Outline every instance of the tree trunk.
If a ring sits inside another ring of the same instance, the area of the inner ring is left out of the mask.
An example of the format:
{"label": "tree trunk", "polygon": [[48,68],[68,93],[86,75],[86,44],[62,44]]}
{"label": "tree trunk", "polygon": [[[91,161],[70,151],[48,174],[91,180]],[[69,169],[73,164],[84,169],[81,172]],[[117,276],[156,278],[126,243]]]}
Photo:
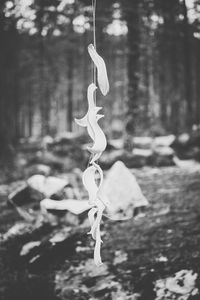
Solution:
{"label": "tree trunk", "polygon": [[[8,158],[10,161],[10,156],[12,153],[13,147],[16,141],[16,134],[18,131],[17,124],[16,120],[18,116],[16,116],[16,108],[18,99],[17,84],[16,85],[17,79],[18,42],[19,42],[14,20],[10,20],[10,24],[6,19],[3,12],[3,2],[0,5],[0,45],[1,43],[0,52],[0,141],[1,145],[0,150],[0,156],[1,162],[5,163],[5,158]],[[10,26],[6,28],[7,24]]]}
{"label": "tree trunk", "polygon": [[192,100],[192,81],[191,64],[191,60],[190,41],[189,22],[188,21],[188,12],[185,0],[182,1],[183,9],[183,13],[184,17],[183,21],[184,35],[184,45],[185,65],[185,89],[186,105],[187,109],[186,116],[186,125],[188,130],[191,130],[193,121],[193,117]]}
{"label": "tree trunk", "polygon": [[127,63],[128,63],[127,67],[128,73],[128,93],[127,112],[126,133],[125,142],[125,146],[128,150],[132,148],[132,138],[136,131],[139,115],[139,86],[140,66],[139,62],[140,56],[140,0],[130,0],[128,1],[123,1],[123,10],[125,19],[127,23],[128,29],[127,41],[128,45],[128,59]]}

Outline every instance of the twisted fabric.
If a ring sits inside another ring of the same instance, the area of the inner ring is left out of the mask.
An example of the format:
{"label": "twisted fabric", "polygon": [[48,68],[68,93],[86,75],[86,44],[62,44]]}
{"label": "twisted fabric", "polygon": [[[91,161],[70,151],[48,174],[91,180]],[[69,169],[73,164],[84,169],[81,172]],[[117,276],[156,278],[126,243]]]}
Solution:
{"label": "twisted fabric", "polygon": [[[83,173],[83,184],[88,193],[89,203],[91,206],[88,216],[91,228],[89,233],[95,241],[94,257],[94,261],[97,266],[100,266],[102,263],[100,250],[102,241],[101,238],[100,225],[103,213],[106,206],[106,203],[101,200],[99,193],[101,187],[103,182],[103,172],[97,161],[106,147],[107,143],[105,135],[98,122],[104,115],[97,113],[103,108],[96,106],[96,100],[95,95],[97,87],[94,82],[89,85],[87,93],[88,109],[86,114],[83,118],[79,119],[75,119],[75,121],[79,126],[86,127],[87,131],[93,142],[92,146],[87,149],[92,155],[89,165]],[[95,47],[91,43],[88,47],[88,51],[91,58],[97,70],[97,79],[98,85],[100,90],[104,96],[108,93],[109,89],[109,84],[108,80],[106,67],[105,63],[103,59],[96,51]],[[98,174],[100,179],[97,183],[96,176]]]}

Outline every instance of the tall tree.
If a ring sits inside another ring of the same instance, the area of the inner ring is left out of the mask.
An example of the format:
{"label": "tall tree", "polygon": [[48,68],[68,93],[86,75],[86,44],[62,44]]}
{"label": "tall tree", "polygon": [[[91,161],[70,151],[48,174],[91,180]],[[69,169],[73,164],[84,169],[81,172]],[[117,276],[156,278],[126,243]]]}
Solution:
{"label": "tall tree", "polygon": [[131,147],[132,135],[135,133],[138,121],[139,111],[139,90],[140,68],[140,44],[141,40],[140,31],[140,20],[141,16],[140,7],[141,0],[129,0],[127,1],[122,1],[122,5],[124,18],[126,20],[128,29],[127,39],[128,51],[128,59],[127,63],[128,77],[128,91],[127,114],[127,121],[126,128],[127,138],[126,142],[128,148]]}
{"label": "tall tree", "polygon": [[5,7],[6,1],[1,1],[0,6],[0,45],[1,43],[0,52],[0,139],[1,143],[0,152],[0,157],[2,158],[10,154],[12,148],[16,140],[18,133],[18,121],[17,123],[18,115],[18,93],[17,88],[18,76],[18,43],[19,45],[18,34],[16,28],[16,22],[12,15],[6,16],[5,13]]}
{"label": "tall tree", "polygon": [[184,46],[185,66],[185,81],[184,79],[185,85],[185,95],[187,110],[186,120],[187,128],[190,130],[192,126],[193,120],[193,106],[192,102],[193,98],[192,91],[192,73],[191,69],[192,65],[191,60],[191,44],[190,29],[188,17],[188,9],[185,0],[182,1],[183,13],[183,17],[184,15],[183,22],[183,26],[184,42]]}

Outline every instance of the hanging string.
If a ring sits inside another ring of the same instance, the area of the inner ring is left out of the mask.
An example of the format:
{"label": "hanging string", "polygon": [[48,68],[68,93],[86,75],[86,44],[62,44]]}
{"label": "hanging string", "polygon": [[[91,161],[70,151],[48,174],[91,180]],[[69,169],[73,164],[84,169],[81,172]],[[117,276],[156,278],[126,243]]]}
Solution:
{"label": "hanging string", "polygon": [[[96,48],[96,0],[92,0],[92,4],[93,20],[93,43],[95,50]],[[93,82],[96,86],[96,77],[97,69],[94,63],[93,64]],[[95,104],[96,106],[96,90],[94,93],[94,98]]]}
{"label": "hanging string", "polygon": [[92,0],[93,17],[93,41],[94,47],[96,50],[96,0]]}
{"label": "hanging string", "polygon": [[[96,48],[96,0],[92,0],[92,25],[93,29],[92,27],[93,33],[93,43],[95,50]],[[97,69],[94,63],[94,62],[92,63],[93,69],[93,82],[96,86],[97,82],[96,78],[97,70]],[[96,107],[96,89],[94,92],[94,101]],[[93,157],[93,155],[91,155],[89,160],[88,164],[88,166],[90,161]]]}

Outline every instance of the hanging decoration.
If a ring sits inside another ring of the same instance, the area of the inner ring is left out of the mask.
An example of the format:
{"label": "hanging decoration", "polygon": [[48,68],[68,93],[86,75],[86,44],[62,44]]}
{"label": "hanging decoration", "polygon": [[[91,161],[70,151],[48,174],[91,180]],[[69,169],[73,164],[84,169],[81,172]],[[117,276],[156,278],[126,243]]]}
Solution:
{"label": "hanging decoration", "polygon": [[[96,0],[92,0],[93,14],[93,44],[88,45],[88,51],[93,63],[93,82],[88,87],[87,94],[88,110],[85,116],[81,119],[75,119],[75,121],[78,125],[86,128],[89,135],[93,142],[92,146],[87,149],[92,154],[87,168],[83,173],[82,181],[83,179],[83,184],[88,193],[89,203],[91,206],[88,216],[91,228],[89,233],[95,241],[94,258],[94,262],[99,267],[102,263],[100,250],[102,241],[101,238],[100,225],[104,209],[105,209],[107,204],[100,197],[100,190],[103,180],[103,172],[101,168],[98,164],[98,160],[106,147],[107,143],[105,135],[98,122],[104,115],[98,113],[103,108],[96,105],[96,96],[97,84],[102,94],[106,96],[109,91],[109,84],[106,67],[104,60],[97,52],[96,47],[95,24]],[[96,180],[98,174],[100,179],[100,181]]]}

